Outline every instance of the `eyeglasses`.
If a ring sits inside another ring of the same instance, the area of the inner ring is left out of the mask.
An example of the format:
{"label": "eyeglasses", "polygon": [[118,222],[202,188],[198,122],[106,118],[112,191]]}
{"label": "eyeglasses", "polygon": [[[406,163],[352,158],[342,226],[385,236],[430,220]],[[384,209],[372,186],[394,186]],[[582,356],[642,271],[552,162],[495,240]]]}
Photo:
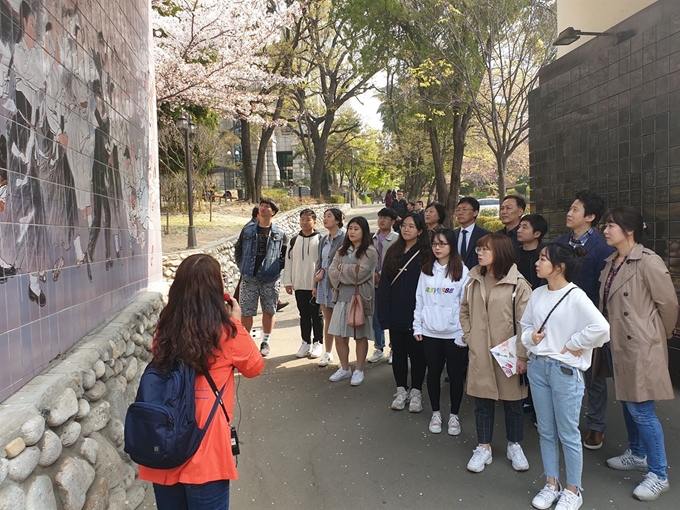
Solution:
{"label": "eyeglasses", "polygon": [[476,246],[475,251],[477,254],[481,254],[488,251],[492,251],[487,247],[483,246],[481,247],[477,247]]}
{"label": "eyeglasses", "polygon": [[440,242],[433,242],[432,241],[431,246],[435,248],[440,247],[448,246],[449,244],[450,243]]}
{"label": "eyeglasses", "polygon": [[457,213],[473,211],[473,209],[471,208],[456,208],[455,211]]}

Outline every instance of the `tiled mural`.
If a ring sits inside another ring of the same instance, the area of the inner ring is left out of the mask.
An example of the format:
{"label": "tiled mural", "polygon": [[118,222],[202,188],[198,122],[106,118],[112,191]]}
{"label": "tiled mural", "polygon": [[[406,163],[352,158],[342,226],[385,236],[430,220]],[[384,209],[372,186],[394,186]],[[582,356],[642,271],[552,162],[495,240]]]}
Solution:
{"label": "tiled mural", "polygon": [[[648,228],[647,245],[658,253],[668,265],[676,287],[680,292],[680,3],[676,0],[660,0],[608,31],[615,36],[600,36],[577,48],[546,68],[540,75],[540,86],[530,96],[531,201],[533,210],[544,215],[551,225],[550,238],[565,231],[565,215],[578,189],[590,189],[602,195],[608,206],[631,205],[640,207]],[[672,346],[680,349],[680,341],[675,341]],[[680,362],[675,369],[680,372]]]}
{"label": "tiled mural", "polygon": [[155,102],[150,48],[148,0],[54,0],[36,1],[0,0],[0,402],[25,383],[49,362],[130,301],[160,274],[159,200],[155,140]]}

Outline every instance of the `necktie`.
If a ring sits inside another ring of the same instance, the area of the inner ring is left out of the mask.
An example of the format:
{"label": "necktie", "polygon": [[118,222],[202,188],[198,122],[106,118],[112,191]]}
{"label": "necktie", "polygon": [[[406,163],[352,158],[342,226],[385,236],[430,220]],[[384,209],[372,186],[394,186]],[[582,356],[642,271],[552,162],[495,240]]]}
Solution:
{"label": "necktie", "polygon": [[461,234],[462,232],[461,250],[460,257],[464,259],[466,255],[467,251],[467,242],[466,237],[468,232],[464,229],[462,229]]}

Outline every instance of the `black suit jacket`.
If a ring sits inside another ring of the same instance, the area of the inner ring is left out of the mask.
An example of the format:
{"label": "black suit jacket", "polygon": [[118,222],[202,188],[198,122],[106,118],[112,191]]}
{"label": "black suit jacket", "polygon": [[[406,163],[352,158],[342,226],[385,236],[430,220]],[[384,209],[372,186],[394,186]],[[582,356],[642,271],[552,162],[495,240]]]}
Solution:
{"label": "black suit jacket", "polygon": [[[478,258],[474,248],[475,248],[479,239],[491,232],[476,224],[470,236],[467,240],[467,252],[463,258],[463,262],[469,270],[478,265]],[[454,229],[455,241],[455,246],[457,249],[461,227]]]}

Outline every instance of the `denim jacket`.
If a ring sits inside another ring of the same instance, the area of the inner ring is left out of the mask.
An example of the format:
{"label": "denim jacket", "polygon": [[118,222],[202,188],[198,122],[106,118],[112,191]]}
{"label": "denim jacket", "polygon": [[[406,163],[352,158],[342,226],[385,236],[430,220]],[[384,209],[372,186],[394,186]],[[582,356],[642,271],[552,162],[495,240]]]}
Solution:
{"label": "denim jacket", "polygon": [[[274,224],[272,224],[265,258],[255,276],[256,279],[263,282],[269,282],[276,281],[279,277],[283,267],[281,263],[282,253],[282,249],[285,243],[285,232]],[[242,275],[253,275],[257,253],[257,222],[246,225],[243,229],[241,239],[239,269]]]}

